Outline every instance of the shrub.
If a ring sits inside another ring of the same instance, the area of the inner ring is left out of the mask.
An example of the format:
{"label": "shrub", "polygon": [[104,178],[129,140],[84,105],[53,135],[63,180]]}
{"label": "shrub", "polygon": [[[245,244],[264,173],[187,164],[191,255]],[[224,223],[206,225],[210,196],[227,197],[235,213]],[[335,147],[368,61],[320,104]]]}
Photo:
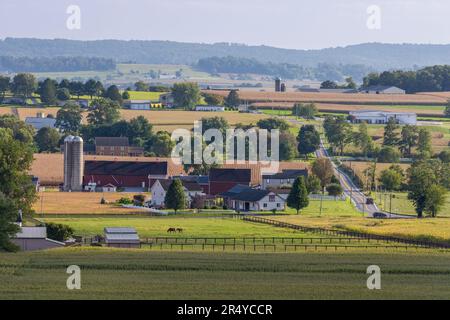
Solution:
{"label": "shrub", "polygon": [[119,199],[115,202],[122,205],[131,205],[133,204],[133,200],[130,199],[125,197],[123,197]]}
{"label": "shrub", "polygon": [[378,155],[378,161],[384,163],[398,163],[400,159],[400,152],[394,148],[389,146],[384,146],[380,151]]}
{"label": "shrub", "polygon": [[73,236],[74,230],[69,226],[61,224],[49,223],[47,224],[46,225],[48,238],[53,240],[60,241],[64,241]]}

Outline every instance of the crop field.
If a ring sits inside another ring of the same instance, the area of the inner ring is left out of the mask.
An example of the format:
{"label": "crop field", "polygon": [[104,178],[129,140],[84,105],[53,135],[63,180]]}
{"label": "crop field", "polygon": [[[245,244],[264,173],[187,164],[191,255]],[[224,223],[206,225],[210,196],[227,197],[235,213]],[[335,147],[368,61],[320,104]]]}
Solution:
{"label": "crop field", "polygon": [[435,218],[413,219],[386,219],[380,220],[361,217],[347,217],[347,218],[327,216],[323,217],[301,216],[289,215],[291,216],[274,216],[270,218],[273,219],[304,226],[328,228],[336,229],[357,231],[380,235],[402,237],[410,239],[421,240],[432,240],[450,243],[450,219],[448,215]]}
{"label": "crop field", "polygon": [[[360,178],[363,182],[366,179],[363,171],[373,164],[371,162],[355,161],[343,161],[343,163],[354,171]],[[377,176],[378,178],[381,171],[382,171],[389,168],[392,164],[393,163],[377,163],[377,169],[376,167]],[[400,166],[403,170],[405,172],[410,166],[409,164],[405,164],[401,163],[399,164],[395,164]]]}
{"label": "crop field", "polygon": [[[334,93],[318,93],[296,92],[259,92],[255,91],[241,90],[239,93],[240,98],[252,102],[305,102],[328,103],[344,103],[346,102],[354,104],[363,103],[377,104],[376,103],[393,105],[397,103],[405,105],[412,104],[424,105],[431,104],[444,104],[448,101],[445,97],[423,94],[406,94],[402,95],[396,94],[391,95],[375,94],[356,94]],[[228,91],[211,91],[209,92],[219,94],[224,96],[228,95]]]}
{"label": "crop field", "polygon": [[[134,195],[139,193],[101,193],[79,192],[65,192],[51,191],[49,192],[39,192],[39,198],[33,206],[33,208],[37,214],[84,214],[88,215],[93,214],[126,214],[144,212],[144,210],[132,209],[123,208],[114,204],[115,201],[123,197],[132,199]],[[100,204],[102,197],[108,202],[105,204]]]}
{"label": "crop field", "polygon": [[[324,252],[316,253],[262,253],[258,254],[230,253],[156,252],[151,251],[96,248],[67,248],[49,251],[12,254],[0,253],[0,299],[174,299],[178,300],[195,299],[275,299],[279,300],[306,299],[450,299],[450,254],[435,251],[421,252],[391,252],[351,251],[344,254]],[[369,265],[379,265],[382,271],[382,290],[368,290],[366,286],[367,277],[366,270]],[[81,290],[68,290],[66,286],[67,275],[66,268],[70,265],[78,265],[81,269]]]}

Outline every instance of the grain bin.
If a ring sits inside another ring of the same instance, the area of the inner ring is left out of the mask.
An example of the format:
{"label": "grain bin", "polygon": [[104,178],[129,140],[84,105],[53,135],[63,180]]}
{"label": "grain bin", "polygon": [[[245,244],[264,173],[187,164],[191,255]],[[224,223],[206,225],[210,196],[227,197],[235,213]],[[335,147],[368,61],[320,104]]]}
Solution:
{"label": "grain bin", "polygon": [[84,170],[83,146],[83,139],[77,135],[72,141],[72,163],[71,190],[74,191],[82,191],[83,176]]}
{"label": "grain bin", "polygon": [[64,143],[64,183],[63,190],[65,191],[69,191],[71,190],[72,170],[73,166],[72,147],[72,142],[74,138],[75,137],[70,135],[65,138]]}
{"label": "grain bin", "polygon": [[275,80],[275,92],[281,92],[281,78],[277,77]]}

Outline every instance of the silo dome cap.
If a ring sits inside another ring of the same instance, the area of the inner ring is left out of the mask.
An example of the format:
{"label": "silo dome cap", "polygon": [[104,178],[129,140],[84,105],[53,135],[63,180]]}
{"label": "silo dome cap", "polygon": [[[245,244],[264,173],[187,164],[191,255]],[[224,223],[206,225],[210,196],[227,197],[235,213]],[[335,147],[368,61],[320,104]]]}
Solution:
{"label": "silo dome cap", "polygon": [[72,142],[75,137],[71,135],[67,136],[64,140],[64,142]]}
{"label": "silo dome cap", "polygon": [[83,139],[79,136],[75,136],[77,137],[73,137],[73,142],[83,142]]}

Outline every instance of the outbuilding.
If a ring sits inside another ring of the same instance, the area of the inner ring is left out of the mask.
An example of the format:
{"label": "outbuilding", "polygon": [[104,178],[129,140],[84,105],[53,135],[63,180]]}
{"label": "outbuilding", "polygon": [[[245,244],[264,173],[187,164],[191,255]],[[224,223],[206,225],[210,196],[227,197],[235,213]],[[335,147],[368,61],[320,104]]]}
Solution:
{"label": "outbuilding", "polygon": [[105,239],[105,243],[107,247],[126,248],[140,248],[140,239],[137,232],[134,228],[126,227],[104,227]]}

